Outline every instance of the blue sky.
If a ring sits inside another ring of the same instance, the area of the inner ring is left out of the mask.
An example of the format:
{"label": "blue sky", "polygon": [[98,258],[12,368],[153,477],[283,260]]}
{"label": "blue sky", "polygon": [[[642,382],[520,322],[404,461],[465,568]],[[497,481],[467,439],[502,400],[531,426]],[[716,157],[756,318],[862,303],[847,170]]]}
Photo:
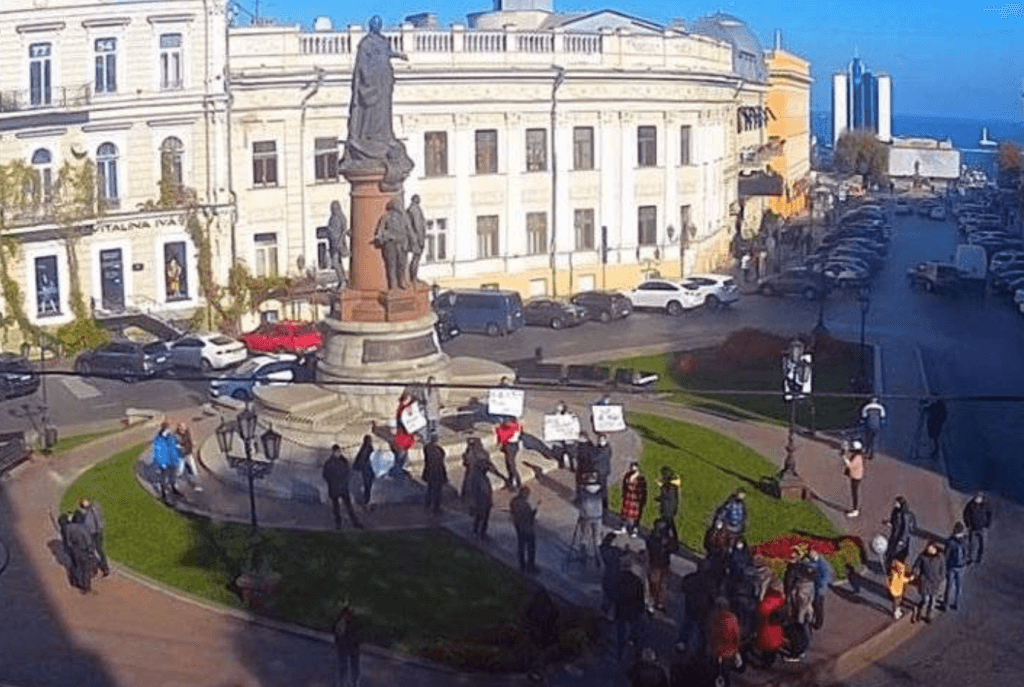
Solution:
{"label": "blue sky", "polygon": [[[661,22],[677,17],[688,20],[720,10],[734,14],[748,22],[765,46],[770,46],[775,28],[782,29],[785,48],[811,60],[815,82],[812,95],[812,109],[829,110],[831,73],[845,68],[856,48],[869,69],[893,76],[895,114],[944,116],[974,119],[1002,119],[1024,124],[1024,105],[1021,94],[1024,83],[1024,18],[1019,5],[1001,0],[846,0],[737,0],[719,3],[652,4],[641,0],[613,0],[605,5],[588,0],[554,0],[555,11],[590,11],[608,8]],[[464,19],[467,13],[491,9],[491,0],[398,0],[368,4],[322,0],[260,0],[260,15],[311,26],[314,16],[329,16],[337,26],[365,22],[372,13],[379,13],[387,25],[395,25],[408,15],[425,11],[436,12],[443,27]],[[244,0],[243,5],[251,10],[254,0]]]}

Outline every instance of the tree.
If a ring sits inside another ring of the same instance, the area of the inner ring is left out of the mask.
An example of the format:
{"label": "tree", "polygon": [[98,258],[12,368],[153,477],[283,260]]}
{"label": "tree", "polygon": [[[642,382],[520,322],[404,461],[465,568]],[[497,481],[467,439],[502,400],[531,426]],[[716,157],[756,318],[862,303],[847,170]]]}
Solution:
{"label": "tree", "polygon": [[882,185],[888,182],[888,157],[889,149],[886,144],[878,140],[875,134],[869,131],[851,131],[841,135],[837,142],[833,158],[835,168],[840,172],[864,175],[866,182]]}
{"label": "tree", "polygon": [[1000,170],[1013,173],[1020,174],[1022,170],[1022,153],[1020,148],[1014,142],[1004,140],[999,143],[997,151],[997,158]]}

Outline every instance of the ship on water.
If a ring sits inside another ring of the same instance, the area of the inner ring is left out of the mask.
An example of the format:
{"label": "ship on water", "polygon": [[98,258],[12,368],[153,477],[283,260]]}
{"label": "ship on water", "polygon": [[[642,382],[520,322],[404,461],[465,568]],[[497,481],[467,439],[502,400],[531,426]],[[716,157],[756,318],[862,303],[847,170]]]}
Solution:
{"label": "ship on water", "polygon": [[982,130],[982,134],[978,144],[981,148],[994,148],[998,146],[998,142],[989,138],[988,133],[988,128],[983,126]]}

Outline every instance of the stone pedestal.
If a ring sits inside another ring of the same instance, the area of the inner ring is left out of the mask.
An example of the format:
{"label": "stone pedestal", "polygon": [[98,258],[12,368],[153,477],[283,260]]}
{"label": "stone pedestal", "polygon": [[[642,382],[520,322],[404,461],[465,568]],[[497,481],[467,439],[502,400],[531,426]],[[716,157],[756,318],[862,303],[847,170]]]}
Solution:
{"label": "stone pedestal", "polygon": [[778,482],[780,491],[780,495],[783,500],[806,500],[808,497],[808,488],[806,482],[800,477],[789,472],[785,472],[779,476]]}

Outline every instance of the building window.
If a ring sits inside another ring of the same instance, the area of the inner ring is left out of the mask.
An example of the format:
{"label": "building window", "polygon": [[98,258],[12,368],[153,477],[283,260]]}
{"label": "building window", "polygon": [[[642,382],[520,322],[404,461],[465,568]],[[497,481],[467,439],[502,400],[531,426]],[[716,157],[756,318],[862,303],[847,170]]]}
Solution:
{"label": "building window", "polygon": [[176,193],[183,186],[182,163],[184,144],[176,137],[168,137],[161,143],[161,195]]}
{"label": "building window", "polygon": [[255,271],[257,277],[278,277],[278,258],[277,237],[276,233],[270,233],[259,233],[254,235],[255,251]]}
{"label": "building window", "polygon": [[115,93],[117,89],[116,74],[116,38],[104,38],[95,40],[95,93]]}
{"label": "building window", "polygon": [[259,141],[253,143],[253,185],[258,187],[278,186],[276,141]]}
{"label": "building window", "polygon": [[30,102],[33,107],[51,105],[51,57],[52,45],[48,43],[34,43],[29,46],[30,62]]}
{"label": "building window", "polygon": [[174,34],[161,34],[160,39],[160,81],[161,89],[166,90],[180,89],[183,87],[182,76],[182,36],[179,32]]}
{"label": "building window", "polygon": [[172,242],[164,244],[164,268],[166,301],[188,300],[188,292],[186,250],[185,242]]}
{"label": "building window", "polygon": [[317,182],[330,182],[337,181],[339,177],[338,170],[338,162],[339,158],[337,137],[317,137],[315,141],[314,163],[315,167],[315,178]]}
{"label": "building window", "polygon": [[590,170],[594,169],[594,131],[592,127],[574,127],[573,132],[573,161],[575,170]]}
{"label": "building window", "polygon": [[477,236],[478,242],[477,255],[480,259],[497,257],[499,250],[499,218],[497,215],[477,216]]}
{"label": "building window", "polygon": [[547,214],[543,212],[526,213],[527,237],[527,253],[533,255],[542,254],[547,251]]}
{"label": "building window", "polygon": [[594,232],[595,218],[595,211],[592,209],[575,209],[574,214],[575,242],[576,250],[592,250],[595,246]]}
{"label": "building window", "polygon": [[653,167],[657,165],[657,129],[653,126],[640,126],[638,129],[638,166],[643,167]]}
{"label": "building window", "polygon": [[425,132],[425,176],[429,177],[444,176],[448,174],[447,155],[447,132]]}
{"label": "building window", "polygon": [[37,317],[57,316],[61,314],[57,257],[56,255],[35,258],[37,310]]}
{"label": "building window", "polygon": [[526,166],[528,172],[542,171],[546,171],[547,167],[547,156],[546,129],[526,129]]}
{"label": "building window", "polygon": [[497,130],[479,130],[475,132],[476,154],[476,174],[496,174],[498,170],[498,165]]}
{"label": "building window", "polygon": [[656,206],[640,206],[638,209],[638,244],[642,246],[645,245],[656,245],[657,241],[657,231],[656,227],[657,217],[657,210]]}
{"label": "building window", "polygon": [[424,258],[425,262],[441,262],[447,260],[447,221],[444,217],[437,219],[428,219],[426,222],[426,238],[424,254]]}
{"label": "building window", "polygon": [[37,149],[33,154],[31,160],[36,179],[32,188],[32,199],[34,204],[49,204],[53,197],[53,182],[52,159],[50,151],[46,149]]}
{"label": "building window", "polygon": [[97,170],[98,198],[103,208],[118,208],[119,201],[117,169],[118,150],[114,144],[108,142],[99,146],[97,153]]}
{"label": "building window", "polygon": [[536,279],[530,279],[528,286],[528,293],[529,297],[542,297],[548,295],[548,281],[544,278],[538,278]]}
{"label": "building window", "polygon": [[680,165],[684,166],[691,165],[691,135],[692,127],[689,125],[684,125],[680,127]]}
{"label": "building window", "polygon": [[330,254],[329,250],[328,227],[321,226],[316,228],[317,250],[317,269],[323,271],[332,269]]}

